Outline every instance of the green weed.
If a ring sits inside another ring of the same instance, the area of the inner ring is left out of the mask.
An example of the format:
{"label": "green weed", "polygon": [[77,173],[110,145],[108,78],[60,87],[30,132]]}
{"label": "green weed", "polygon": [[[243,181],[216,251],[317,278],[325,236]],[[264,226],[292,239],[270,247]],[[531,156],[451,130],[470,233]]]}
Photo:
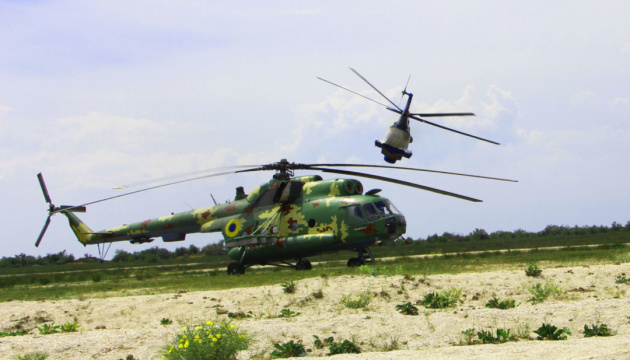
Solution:
{"label": "green weed", "polygon": [[44,353],[36,352],[34,353],[24,354],[17,356],[14,357],[14,359],[19,360],[44,360],[48,358],[48,354]]}
{"label": "green weed", "polygon": [[396,310],[397,310],[404,315],[418,315],[418,308],[413,305],[409,302],[405,303],[407,304],[398,305],[396,306]]}
{"label": "green weed", "polygon": [[246,313],[242,311],[237,311],[239,312],[228,312],[227,316],[230,318],[238,320],[243,320],[241,319],[249,318],[253,317],[253,312],[251,311],[249,311]]}
{"label": "green weed", "polygon": [[593,324],[590,328],[586,325],[584,325],[584,337],[589,337],[600,336],[604,337],[608,336],[612,336],[616,334],[616,332],[608,328],[606,324]]}
{"label": "green weed", "polygon": [[538,277],[541,276],[542,270],[540,269],[535,265],[530,265],[525,271],[526,276],[534,277]]}
{"label": "green weed", "polygon": [[563,290],[553,282],[548,282],[544,283],[537,283],[531,286],[527,289],[533,297],[527,301],[533,304],[543,303],[549,296],[559,296],[565,293]]}
{"label": "green weed", "polygon": [[307,355],[306,349],[301,343],[297,343],[292,340],[282,344],[274,344],[275,350],[271,353],[271,357],[280,358],[303,357]]}
{"label": "green weed", "polygon": [[162,318],[160,322],[160,324],[164,326],[168,325],[172,325],[173,323],[173,321],[171,319],[167,318]]}
{"label": "green weed", "polygon": [[61,332],[67,333],[70,332],[77,332],[79,327],[80,327],[75,320],[73,323],[66,323],[61,325],[60,328]]}
{"label": "green weed", "polygon": [[334,343],[334,339],[332,336],[327,338],[322,341],[318,336],[314,335],[312,336],[315,338],[314,343],[314,347],[318,349],[323,349],[324,347],[332,345]]}
{"label": "green weed", "polygon": [[54,325],[54,322],[51,322],[51,324],[45,324],[41,326],[43,327],[38,327],[38,330],[41,335],[46,335],[50,334],[57,333],[59,332],[60,326],[58,325]]}
{"label": "green weed", "polygon": [[296,285],[294,281],[290,281],[280,285],[283,287],[283,291],[286,293],[295,293],[296,287]]}
{"label": "green weed", "polygon": [[162,357],[168,360],[189,360],[204,359],[231,360],[236,358],[236,354],[240,351],[245,350],[249,347],[252,338],[244,332],[239,330],[237,326],[233,325],[228,322],[223,322],[219,325],[209,321],[201,325],[184,327],[180,333],[172,340],[170,345],[166,345],[163,350]]}
{"label": "green weed", "polygon": [[463,292],[457,288],[451,288],[438,293],[431,293],[425,296],[423,300],[419,303],[427,308],[431,308],[438,309],[447,308],[455,305],[459,300]]}
{"label": "green weed", "polygon": [[365,293],[366,294],[361,294],[358,298],[344,297],[341,298],[341,303],[342,303],[348,308],[356,309],[360,308],[364,308],[368,306],[371,300],[371,298],[369,294]]}
{"label": "green weed", "polygon": [[328,356],[339,354],[361,353],[360,347],[353,341],[347,340],[342,341],[344,342],[338,343],[334,342],[330,345],[329,350]]}
{"label": "green weed", "polygon": [[628,278],[624,275],[626,274],[618,275],[615,282],[618,284],[630,284],[630,278]]}
{"label": "green weed", "polygon": [[516,308],[515,300],[506,300],[500,301],[500,299],[498,298],[493,298],[488,301],[485,305],[485,307],[491,308],[504,309]]}
{"label": "green weed", "polygon": [[572,335],[570,331],[567,327],[560,329],[553,325],[544,323],[539,329],[533,331],[538,335],[537,340],[566,340],[568,335]]}
{"label": "green weed", "polygon": [[18,336],[22,336],[28,334],[28,331],[21,329],[23,330],[18,330],[11,332],[0,332],[0,337]]}
{"label": "green weed", "polygon": [[496,336],[492,335],[492,332],[488,330],[482,330],[476,333],[479,340],[481,344],[492,344],[503,343],[509,341],[515,341],[516,337],[512,334],[511,334],[509,329],[496,329]]}
{"label": "green weed", "polygon": [[298,312],[297,313],[289,309],[283,309],[279,312],[281,313],[277,316],[280,318],[290,318],[298,316],[302,313]]}

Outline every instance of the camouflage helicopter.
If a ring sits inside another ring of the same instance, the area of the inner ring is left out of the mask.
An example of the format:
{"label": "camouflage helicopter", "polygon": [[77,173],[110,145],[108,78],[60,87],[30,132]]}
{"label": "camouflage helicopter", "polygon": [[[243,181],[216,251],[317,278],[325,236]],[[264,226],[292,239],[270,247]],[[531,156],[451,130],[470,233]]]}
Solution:
{"label": "camouflage helicopter", "polygon": [[413,142],[413,138],[410,133],[409,119],[413,119],[423,123],[470,137],[494,144],[499,145],[499,143],[446,127],[426,120],[420,117],[438,117],[461,116],[474,116],[474,113],[410,113],[410,107],[413,94],[406,91],[407,85],[402,93],[402,97],[407,96],[407,104],[403,110],[388,98],[365,78],[355,70],[350,68],[351,70],[391,104],[393,108],[384,104],[322,78],[317,78],[323,81],[383,106],[388,110],[400,114],[399,118],[387,131],[383,140],[375,139],[375,146],[380,148],[386,162],[394,164],[403,157],[410,158],[413,153],[408,149],[409,144]]}
{"label": "camouflage helicopter", "polygon": [[[151,187],[76,206],[55,206],[52,202],[41,172],[38,178],[45,199],[49,206],[49,215],[34,246],[39,246],[53,215],[60,213],[66,216],[76,237],[84,246],[96,244],[101,254],[101,246],[120,241],[128,241],[133,244],[149,243],[159,236],[165,242],[184,241],[188,233],[204,233],[221,232],[228,255],[233,261],[227,267],[228,274],[243,274],[246,268],[256,264],[291,267],[297,270],[311,270],[311,264],[307,257],[322,253],[349,250],[356,252],[359,256],[348,259],[347,266],[361,266],[367,261],[375,262],[369,246],[396,239],[406,232],[406,219],[387,198],[378,195],[379,189],[370,190],[364,193],[363,185],[356,179],[324,179],[318,175],[294,176],[294,170],[310,170],[369,178],[398,184],[476,202],[481,200],[417,184],[373,174],[337,169],[332,167],[362,167],[389,168],[440,173],[505,181],[515,181],[505,179],[421,169],[374,165],[344,164],[295,164],[284,159],[279,162],[258,166],[240,166],[235,170],[202,176]],[[237,187],[234,201],[190,211],[178,213],[99,231],[94,231],[76,216],[74,212],[85,212],[88,205],[161,187],[203,178],[240,173],[271,170],[276,172],[268,183],[262,184],[246,195],[242,187]]]}

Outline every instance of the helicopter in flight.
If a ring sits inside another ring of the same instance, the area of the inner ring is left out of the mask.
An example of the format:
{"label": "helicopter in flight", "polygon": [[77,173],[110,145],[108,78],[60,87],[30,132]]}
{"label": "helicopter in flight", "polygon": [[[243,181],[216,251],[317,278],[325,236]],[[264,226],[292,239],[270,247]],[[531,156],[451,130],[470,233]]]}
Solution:
{"label": "helicopter in flight", "polygon": [[323,81],[383,106],[387,109],[400,115],[399,119],[391,125],[387,131],[383,140],[375,139],[375,146],[380,148],[386,162],[394,164],[403,157],[410,158],[413,154],[408,148],[413,139],[410,132],[409,119],[411,119],[443,129],[463,135],[494,144],[499,145],[499,143],[469,134],[440,125],[422,118],[429,117],[472,116],[476,115],[470,112],[458,113],[411,113],[410,108],[413,97],[413,94],[406,91],[407,85],[402,92],[402,97],[407,96],[407,102],[404,109],[401,108],[388,98],[365,78],[355,70],[351,68],[349,69],[358,76],[380,95],[390,103],[393,107],[387,105],[339,85],[319,77],[317,78]]}
{"label": "helicopter in flight", "polygon": [[[367,262],[375,262],[369,247],[399,238],[406,232],[407,220],[389,199],[379,195],[380,189],[373,189],[365,192],[362,183],[357,180],[340,178],[324,180],[320,175],[294,176],[294,170],[309,170],[367,178],[393,183],[475,202],[482,201],[470,197],[397,179],[371,174],[340,169],[337,167],[359,167],[388,168],[439,173],[505,181],[513,180],[412,168],[404,168],[380,165],[340,164],[309,164],[289,163],[285,158],[278,162],[264,165],[248,165],[233,167],[239,169],[202,176],[146,188],[76,206],[54,206],[41,173],[37,175],[45,200],[49,205],[48,216],[34,246],[39,246],[54,214],[62,214],[67,217],[70,226],[78,241],[84,245],[97,245],[101,255],[101,247],[105,252],[105,244],[122,241],[128,241],[133,244],[149,243],[160,236],[164,242],[184,241],[188,233],[221,233],[231,262],[227,267],[228,274],[243,274],[246,268],[256,264],[289,267],[299,270],[308,270],[312,267],[307,257],[318,254],[346,250],[356,252],[358,256],[348,259],[347,266],[360,266]],[[234,201],[203,208],[164,216],[98,231],[94,231],[73,213],[86,211],[86,206],[152,189],[210,177],[256,171],[276,171],[271,180],[257,187],[247,195],[242,187],[237,187]]]}

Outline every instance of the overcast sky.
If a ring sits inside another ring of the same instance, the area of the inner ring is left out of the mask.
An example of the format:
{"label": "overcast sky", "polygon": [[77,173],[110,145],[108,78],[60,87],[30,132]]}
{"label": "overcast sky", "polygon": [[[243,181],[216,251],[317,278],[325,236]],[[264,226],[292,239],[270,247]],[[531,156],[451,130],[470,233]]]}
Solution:
{"label": "overcast sky", "polygon": [[[64,216],[55,215],[40,248],[33,247],[48,211],[35,175],[42,171],[54,203],[75,205],[118,194],[113,186],[205,169],[234,165],[270,163],[285,158],[297,163],[346,162],[385,164],[373,140],[383,137],[394,115],[376,104],[315,79],[319,76],[379,100],[383,100],[347,68],[353,67],[396,102],[410,74],[409,91],[414,93],[414,112],[473,111],[477,117],[432,119],[438,123],[502,143],[499,147],[419,123],[412,123],[413,156],[398,165],[518,179],[518,184],[432,174],[391,171],[379,173],[485,200],[475,203],[362,178],[365,189],[379,188],[408,217],[408,236],[415,238],[446,232],[466,234],[478,228],[488,231],[541,230],[548,225],[609,225],[614,221],[625,224],[630,218],[630,3],[626,1],[254,1],[4,1],[0,4],[0,256],[41,255],[65,250],[78,256],[98,254],[95,246],[84,247],[75,240]],[[178,185],[90,206],[81,217],[94,231],[213,204],[210,193],[220,202],[233,198],[235,186],[243,185],[247,191],[268,180],[272,173],[234,175]],[[217,234],[189,236],[191,241],[166,244],[159,239],[147,245],[113,244],[112,249],[136,251],[157,245],[170,248],[213,243],[223,238]]]}

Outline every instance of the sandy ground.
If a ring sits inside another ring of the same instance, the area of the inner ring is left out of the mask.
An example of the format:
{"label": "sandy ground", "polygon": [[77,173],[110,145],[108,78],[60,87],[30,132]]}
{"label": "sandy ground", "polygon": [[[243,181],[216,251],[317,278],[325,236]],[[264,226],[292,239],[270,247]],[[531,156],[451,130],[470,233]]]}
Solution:
{"label": "sandy ground", "polygon": [[[526,277],[523,269],[452,275],[417,276],[409,279],[398,276],[347,276],[332,278],[314,278],[297,282],[295,294],[285,294],[281,285],[219,291],[187,292],[175,294],[61,301],[15,301],[0,304],[0,331],[12,331],[18,326],[33,330],[26,336],[0,338],[0,358],[5,359],[36,351],[49,353],[49,359],[124,359],[131,353],[134,359],[160,359],[159,350],[185,325],[227,319],[226,314],[218,314],[217,310],[252,312],[256,317],[233,322],[252,335],[255,341],[248,351],[240,352],[237,359],[267,358],[259,354],[271,352],[274,343],[301,340],[310,351],[309,356],[325,356],[327,351],[313,348],[313,334],[323,339],[332,335],[337,341],[354,338],[364,352],[357,355],[336,355],[334,359],[490,359],[497,358],[520,359],[630,359],[630,285],[615,283],[616,277],[623,273],[630,274],[630,264],[544,268],[542,278]],[[529,327],[533,332],[543,323],[550,323],[560,327],[567,327],[574,333],[565,341],[537,341],[532,331],[530,339],[496,345],[459,346],[462,330],[508,328],[515,332]],[[456,286],[465,293],[457,307],[444,310],[425,309],[419,305],[419,316],[407,316],[397,313],[395,306],[410,301],[414,303],[430,292],[440,291]],[[534,306],[526,301],[532,296],[527,290],[528,284],[552,281],[567,293]],[[79,332],[42,335],[36,329],[43,321],[61,324],[76,320],[80,326]],[[343,296],[355,296],[368,291],[373,299],[367,309],[349,309],[339,302]],[[617,336],[585,338],[582,331],[585,324],[604,323],[617,332]],[[493,297],[516,300],[521,305],[509,310],[488,309],[483,305]],[[284,307],[302,314],[293,318],[270,318],[261,314],[279,314]],[[387,352],[382,349],[395,342],[399,345],[397,350]],[[173,319],[173,325],[160,326],[161,318]],[[312,294],[321,290],[324,298],[317,299]]]}

